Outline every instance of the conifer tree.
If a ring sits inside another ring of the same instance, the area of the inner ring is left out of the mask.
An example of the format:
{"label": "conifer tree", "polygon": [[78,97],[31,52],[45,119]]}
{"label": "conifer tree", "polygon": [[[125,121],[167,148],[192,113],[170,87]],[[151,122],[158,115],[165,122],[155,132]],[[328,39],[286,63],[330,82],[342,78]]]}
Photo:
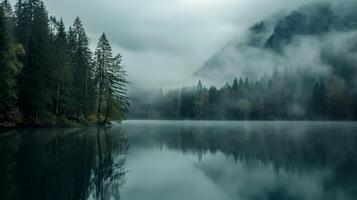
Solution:
{"label": "conifer tree", "polygon": [[8,33],[6,23],[6,16],[3,10],[3,6],[0,6],[0,92],[0,114],[7,115],[7,114],[15,104],[15,101],[17,97],[16,81],[16,77],[18,73],[19,73],[21,69],[21,65],[18,61],[16,57],[16,49],[13,44],[11,44]]}
{"label": "conifer tree", "polygon": [[6,17],[4,18],[10,19],[8,18],[12,18],[14,17],[14,13],[11,5],[9,1],[10,0],[3,0],[1,1],[0,2],[0,7],[2,7],[4,16]]}
{"label": "conifer tree", "polygon": [[232,89],[234,91],[238,91],[239,88],[237,78],[235,78],[233,82]]}
{"label": "conifer tree", "polygon": [[52,17],[51,19],[54,26],[51,34],[52,42],[52,75],[51,91],[53,104],[53,111],[57,117],[66,113],[66,111],[71,104],[75,101],[71,97],[70,91],[72,82],[72,75],[69,63],[69,58],[67,50],[68,45],[66,32],[64,23],[62,19],[58,21],[56,18]]}
{"label": "conifer tree", "polygon": [[5,19],[6,25],[6,29],[8,33],[8,37],[10,41],[10,43],[15,44],[14,40],[14,36],[15,20],[15,16],[11,3],[10,4],[9,0],[3,0],[1,3],[1,0],[0,1],[0,7],[2,7]]}
{"label": "conifer tree", "polygon": [[244,82],[242,76],[239,80],[239,88],[242,88],[244,84]]}
{"label": "conifer tree", "polygon": [[97,111],[97,119],[99,123],[101,119],[103,100],[106,90],[109,83],[109,71],[112,64],[113,57],[112,56],[112,49],[106,36],[104,32],[99,39],[96,50],[95,55],[96,59],[95,70],[95,80],[97,87],[98,98]]}
{"label": "conifer tree", "polygon": [[20,17],[23,3],[22,4],[22,0],[18,0],[15,5],[15,13],[14,13],[16,18],[18,19]]}
{"label": "conifer tree", "polygon": [[197,90],[199,93],[203,90],[203,86],[201,81],[200,79],[197,85]]}
{"label": "conifer tree", "polygon": [[109,67],[108,71],[107,96],[106,107],[107,105],[105,120],[104,118],[104,122],[107,122],[109,117],[111,117],[113,109],[114,111],[115,109],[116,113],[116,114],[119,119],[123,119],[125,111],[126,112],[127,112],[129,104],[129,100],[127,96],[127,91],[126,86],[128,83],[126,80],[126,72],[122,64],[122,57],[119,53],[113,60],[111,65]]}
{"label": "conifer tree", "polygon": [[48,72],[49,66],[48,62],[49,42],[48,14],[42,1],[36,0],[26,0],[28,1],[18,2],[16,30],[17,40],[24,45],[26,54],[22,61],[24,65],[21,75],[20,82],[20,103],[21,109],[25,118],[32,122],[37,122],[47,113],[50,103],[48,83],[46,84],[49,80]]}
{"label": "conifer tree", "polygon": [[[82,22],[78,16],[69,30],[68,35],[68,39],[70,63],[72,67],[73,73],[73,80],[72,93],[75,100],[75,106],[77,119],[79,119],[81,115],[86,115],[92,110],[94,103],[94,86],[92,82],[93,73],[92,64],[92,57],[91,53],[89,49],[89,40],[86,34]],[[92,96],[92,98],[89,97]]]}
{"label": "conifer tree", "polygon": [[250,85],[248,77],[246,77],[244,83],[245,89],[249,89],[248,90],[250,89]]}

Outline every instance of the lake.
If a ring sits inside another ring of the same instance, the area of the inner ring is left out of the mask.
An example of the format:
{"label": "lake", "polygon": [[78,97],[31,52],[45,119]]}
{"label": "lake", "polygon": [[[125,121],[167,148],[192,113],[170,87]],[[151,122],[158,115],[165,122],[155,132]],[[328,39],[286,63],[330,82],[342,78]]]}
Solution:
{"label": "lake", "polygon": [[13,129],[0,131],[0,199],[9,200],[40,200],[44,199],[53,200],[79,199],[88,200],[104,199],[143,200],[293,200],[357,200],[357,123],[351,122],[228,122],[198,121],[127,121],[109,128],[78,128],[62,129],[58,128],[44,129]]}

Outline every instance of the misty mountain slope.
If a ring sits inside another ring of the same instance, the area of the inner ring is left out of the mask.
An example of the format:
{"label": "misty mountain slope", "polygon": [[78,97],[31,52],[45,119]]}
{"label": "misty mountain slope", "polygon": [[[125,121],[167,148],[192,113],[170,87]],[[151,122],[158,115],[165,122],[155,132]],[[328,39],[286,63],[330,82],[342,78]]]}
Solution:
{"label": "misty mountain slope", "polygon": [[322,3],[316,3],[303,6],[287,15],[264,20],[252,26],[244,37],[233,40],[217,53],[208,60],[201,69],[197,71],[195,75],[199,77],[217,80],[226,80],[231,79],[235,76],[247,76],[254,79],[259,78],[264,75],[268,75],[276,69],[302,69],[319,75],[323,75],[332,72],[342,76],[347,76],[347,80],[352,80],[355,75],[355,60],[357,36],[355,32],[357,29],[357,13],[353,11],[357,4],[353,0],[348,3],[342,4]]}
{"label": "misty mountain slope", "polygon": [[292,40],[294,36],[299,35],[315,35],[324,34],[333,31],[352,31],[357,29],[357,12],[348,12],[348,8],[342,11],[343,8],[339,7],[332,6],[331,4],[323,3],[311,4],[313,5],[304,6],[290,14],[279,22],[275,28],[273,33],[267,41],[265,46],[276,50],[280,48],[285,44],[289,44]]}
{"label": "misty mountain slope", "polygon": [[289,15],[280,21],[275,28],[273,33],[266,42],[265,46],[274,50],[279,50],[285,44],[289,44],[292,40],[294,36],[299,35],[311,35],[322,34],[328,32],[332,28],[332,24],[334,20],[334,15],[329,5],[323,4],[315,4],[311,6],[305,6],[296,11],[294,11]]}

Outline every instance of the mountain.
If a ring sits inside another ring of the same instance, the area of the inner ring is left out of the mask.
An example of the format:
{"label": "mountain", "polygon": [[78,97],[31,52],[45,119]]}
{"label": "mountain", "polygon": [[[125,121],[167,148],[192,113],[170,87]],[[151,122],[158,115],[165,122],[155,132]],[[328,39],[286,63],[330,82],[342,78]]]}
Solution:
{"label": "mountain", "polygon": [[233,79],[234,76],[245,76],[253,78],[258,78],[271,73],[278,68],[283,70],[295,68],[307,70],[314,73],[329,73],[338,69],[340,73],[344,73],[348,76],[353,76],[349,73],[355,74],[355,55],[357,47],[356,33],[357,27],[357,14],[354,10],[357,6],[356,1],[344,1],[344,3],[316,3],[303,6],[285,15],[280,15],[266,19],[251,26],[244,37],[235,39],[214,55],[195,73],[196,76],[209,79],[224,80]]}

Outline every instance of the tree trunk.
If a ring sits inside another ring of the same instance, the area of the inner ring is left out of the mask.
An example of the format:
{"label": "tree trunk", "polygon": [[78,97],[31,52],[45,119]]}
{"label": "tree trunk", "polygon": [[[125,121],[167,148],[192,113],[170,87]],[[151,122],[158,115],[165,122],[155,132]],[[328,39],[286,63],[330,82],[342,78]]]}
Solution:
{"label": "tree trunk", "polygon": [[101,95],[101,90],[99,93],[98,105],[97,112],[97,121],[98,125],[100,122],[101,110],[102,98],[100,97]]}
{"label": "tree trunk", "polygon": [[107,102],[106,114],[104,122],[107,123],[108,121],[108,120],[110,113],[110,107],[112,102],[111,101],[111,89],[109,89],[108,97]]}
{"label": "tree trunk", "polygon": [[59,117],[59,103],[60,89],[60,84],[61,80],[59,79],[57,83],[57,87],[56,98],[56,114],[58,120]]}
{"label": "tree trunk", "polygon": [[102,86],[102,80],[100,80],[99,86],[98,101],[97,116],[97,123],[99,124],[100,122],[101,112],[102,96],[102,89],[103,91]]}
{"label": "tree trunk", "polygon": [[87,99],[88,95],[88,68],[86,71],[86,75],[85,90],[85,95],[84,110],[84,114],[87,115],[87,101],[88,97]]}

